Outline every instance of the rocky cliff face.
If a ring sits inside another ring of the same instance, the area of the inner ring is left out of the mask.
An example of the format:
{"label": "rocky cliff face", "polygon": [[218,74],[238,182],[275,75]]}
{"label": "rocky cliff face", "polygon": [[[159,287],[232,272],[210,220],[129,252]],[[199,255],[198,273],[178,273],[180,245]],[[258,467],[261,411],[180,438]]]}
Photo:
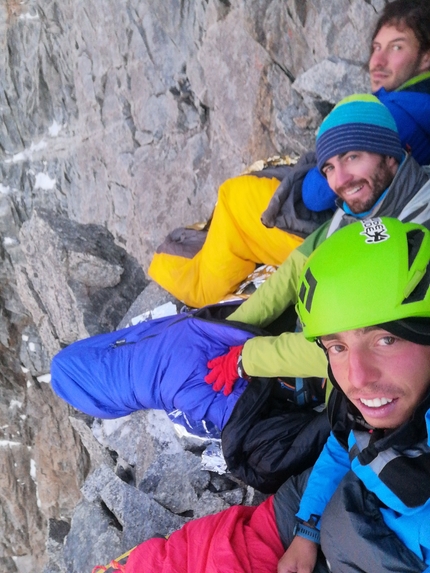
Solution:
{"label": "rocky cliff face", "polygon": [[[365,63],[370,31],[386,0],[180,0],[127,0],[123,2],[88,0],[4,0],[0,4],[0,51],[4,60],[0,70],[0,286],[0,502],[0,569],[22,573],[53,570],[82,571],[93,566],[72,560],[79,552],[69,534],[63,555],[63,539],[94,510],[89,522],[95,532],[88,546],[101,537],[113,551],[152,533],[128,522],[111,496],[131,486],[142,495],[139,504],[158,503],[169,510],[172,528],[187,516],[202,514],[206,491],[218,497],[213,510],[244,499],[248,493],[225,493],[238,489],[211,476],[191,473],[188,502],[173,506],[164,493],[157,496],[151,475],[160,475],[163,457],[150,440],[145,450],[159,453],[138,463],[115,442],[100,450],[87,431],[91,422],[73,411],[51,394],[48,378],[50,357],[63,345],[90,334],[116,328],[128,308],[147,284],[144,273],[155,247],[172,228],[206,218],[213,208],[218,184],[257,159],[292,151],[299,153],[313,146],[315,130],[324,114],[345,94],[368,90]],[[187,446],[184,463],[193,465],[200,450]],[[150,414],[138,416],[145,435],[150,435]],[[83,493],[79,489],[94,469],[99,472]],[[104,550],[80,554],[96,560],[105,558]],[[175,437],[153,440],[178,447]],[[49,532],[50,562],[44,545]],[[77,505],[81,520],[71,518]],[[185,489],[174,482],[170,489]]]}

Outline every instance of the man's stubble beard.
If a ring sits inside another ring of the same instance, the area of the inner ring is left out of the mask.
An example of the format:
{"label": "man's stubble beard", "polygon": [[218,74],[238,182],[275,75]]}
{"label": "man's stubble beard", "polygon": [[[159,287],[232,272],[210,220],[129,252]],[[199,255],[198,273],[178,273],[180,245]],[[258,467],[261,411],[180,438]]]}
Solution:
{"label": "man's stubble beard", "polygon": [[356,214],[367,212],[372,209],[372,208],[384,192],[390,185],[392,183],[394,176],[391,170],[387,164],[387,157],[383,156],[378,164],[374,175],[355,181],[353,185],[349,184],[348,189],[361,184],[368,184],[371,189],[371,195],[365,200],[359,200],[355,202],[352,200],[350,205],[346,199],[344,199],[351,211]]}

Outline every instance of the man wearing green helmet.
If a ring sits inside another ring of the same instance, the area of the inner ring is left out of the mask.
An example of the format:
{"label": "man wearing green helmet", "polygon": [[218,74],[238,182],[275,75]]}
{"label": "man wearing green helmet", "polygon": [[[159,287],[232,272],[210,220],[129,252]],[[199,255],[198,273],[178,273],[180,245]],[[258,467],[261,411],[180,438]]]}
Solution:
{"label": "man wearing green helmet", "polygon": [[345,227],[322,244],[310,257],[299,280],[298,310],[306,338],[313,344],[317,341],[324,349],[334,387],[328,406],[331,433],[313,469],[291,478],[273,495],[257,507],[234,506],[220,513],[191,521],[167,538],[150,539],[138,546],[109,570],[142,573],[146,571],[182,571],[186,573],[222,573],[226,571],[261,573],[352,573],[390,572],[415,573],[430,570],[430,232],[423,226],[390,218],[365,219]]}
{"label": "man wearing green helmet", "polygon": [[[308,237],[286,260],[274,274],[246,301],[228,318],[265,328],[297,301],[297,287],[299,274],[309,256],[318,245],[340,228],[364,217],[381,216],[395,217],[404,220],[413,220],[428,226],[430,221],[430,185],[428,168],[420,167],[411,156],[402,150],[395,122],[386,107],[373,96],[364,94],[351,96],[341,101],[324,120],[317,135],[316,148],[318,167],[327,179],[329,184],[338,196],[337,203],[338,208],[333,218]],[[249,376],[284,377],[297,377],[326,376],[326,362],[323,352],[314,345],[309,344],[301,333],[283,332],[280,336],[256,337],[246,342],[243,348],[233,348],[229,354],[216,359],[214,371],[208,377],[209,382],[216,381],[221,370],[227,387],[231,389],[240,372]]]}
{"label": "man wearing green helmet", "polygon": [[[319,342],[328,359],[330,376],[335,387],[330,399],[328,409],[332,432],[310,475],[303,492],[297,492],[300,499],[296,534],[279,564],[278,573],[312,572],[317,560],[320,533],[322,551],[333,571],[429,571],[430,553],[430,232],[422,226],[387,218],[364,220],[342,229],[317,249],[307,262],[300,281],[298,311],[306,339]],[[276,516],[286,515],[286,493],[275,495]],[[292,485],[287,483],[284,487],[291,499]]]}

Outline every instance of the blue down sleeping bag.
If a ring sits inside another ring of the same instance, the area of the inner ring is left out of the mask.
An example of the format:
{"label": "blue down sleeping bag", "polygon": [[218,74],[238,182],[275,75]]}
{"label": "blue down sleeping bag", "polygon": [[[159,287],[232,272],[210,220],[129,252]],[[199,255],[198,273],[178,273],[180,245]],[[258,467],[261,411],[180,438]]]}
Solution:
{"label": "blue down sleeping bag", "polygon": [[141,409],[163,409],[169,414],[177,409],[193,420],[204,420],[212,423],[221,430],[227,422],[236,403],[248,383],[241,379],[237,380],[232,394],[226,397],[222,392],[216,392],[203,379],[208,374],[207,361],[227,352],[229,347],[242,344],[254,335],[237,327],[233,323],[212,321],[195,317],[191,313],[167,317],[140,323],[125,329],[80,340],[60,351],[54,358],[51,365],[52,389],[63,399],[77,409],[95,417],[104,418],[117,418]]}

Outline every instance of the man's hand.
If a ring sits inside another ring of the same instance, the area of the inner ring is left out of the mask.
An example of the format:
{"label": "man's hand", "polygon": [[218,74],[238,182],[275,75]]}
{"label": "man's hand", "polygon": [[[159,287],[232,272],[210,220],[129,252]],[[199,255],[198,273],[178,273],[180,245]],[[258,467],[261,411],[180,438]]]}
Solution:
{"label": "man's hand", "polygon": [[277,570],[278,573],[312,573],[315,567],[317,559],[318,545],[314,542],[299,536],[296,536],[279,562]]}
{"label": "man's hand", "polygon": [[217,392],[223,390],[224,395],[228,396],[232,391],[235,383],[239,376],[237,367],[238,359],[244,345],[231,347],[228,353],[208,361],[207,366],[211,370],[207,376],[204,379],[208,384],[212,384],[213,390]]}

